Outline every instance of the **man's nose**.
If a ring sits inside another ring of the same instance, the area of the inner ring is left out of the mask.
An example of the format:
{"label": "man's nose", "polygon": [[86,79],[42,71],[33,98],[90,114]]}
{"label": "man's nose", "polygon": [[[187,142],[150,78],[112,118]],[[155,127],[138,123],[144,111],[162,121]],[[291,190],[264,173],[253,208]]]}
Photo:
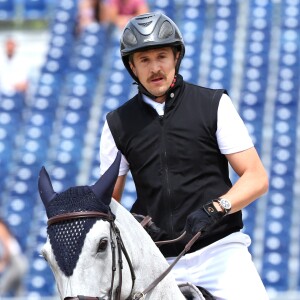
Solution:
{"label": "man's nose", "polygon": [[151,70],[154,74],[155,73],[160,70],[160,64],[159,62],[154,60],[154,62],[153,60],[150,64],[150,72]]}

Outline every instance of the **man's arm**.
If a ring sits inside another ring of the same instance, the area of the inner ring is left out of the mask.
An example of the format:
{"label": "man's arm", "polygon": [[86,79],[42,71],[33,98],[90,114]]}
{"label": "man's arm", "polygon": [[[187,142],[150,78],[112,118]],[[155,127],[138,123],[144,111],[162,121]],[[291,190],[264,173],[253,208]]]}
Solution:
{"label": "man's arm", "polygon": [[11,254],[9,248],[9,244],[10,238],[11,240],[10,234],[4,224],[0,222],[0,237],[2,245],[3,251],[2,257],[0,257],[0,273],[4,271],[11,257]]}
{"label": "man's arm", "polygon": [[[253,147],[243,151],[226,155],[227,158],[232,167],[240,177],[228,192],[220,197],[229,200],[231,203],[231,208],[229,213],[237,212],[248,205],[267,191],[268,187],[268,177],[260,159],[254,147]],[[211,230],[223,217],[226,211],[223,210],[216,200],[213,205],[209,203],[202,208],[191,213],[187,218],[185,230],[193,235],[200,231],[204,234]]]}
{"label": "man's arm", "polygon": [[[105,121],[101,135],[100,142],[100,175],[104,174],[114,160],[117,154],[118,150],[109,127],[107,121]],[[113,193],[112,197],[120,203],[121,198],[124,188],[126,180],[126,175],[129,169],[129,165],[125,157],[122,155],[120,166],[120,171],[122,175],[119,175],[118,179],[117,179]]]}
{"label": "man's arm", "polygon": [[115,185],[112,197],[117,201],[120,202],[124,188],[126,180],[126,175],[123,175],[118,177]]}
{"label": "man's arm", "polygon": [[248,205],[262,195],[267,192],[268,188],[268,176],[264,167],[257,153],[256,149],[253,146],[252,148],[236,153],[231,154],[227,154],[226,156],[230,164],[233,169],[240,177],[237,181],[232,187],[226,194],[220,196],[229,200],[232,204],[231,213],[236,212],[240,210]]}

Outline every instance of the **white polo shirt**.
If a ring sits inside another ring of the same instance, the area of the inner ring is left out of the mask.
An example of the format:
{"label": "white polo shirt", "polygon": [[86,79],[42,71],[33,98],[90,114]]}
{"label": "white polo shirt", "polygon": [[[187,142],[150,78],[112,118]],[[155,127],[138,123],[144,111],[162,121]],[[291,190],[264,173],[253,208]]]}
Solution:
{"label": "white polo shirt", "polygon": [[[220,100],[218,111],[217,131],[216,136],[220,151],[223,154],[230,154],[240,152],[253,147],[253,143],[251,138],[245,125],[234,106],[230,98],[227,94],[223,94]],[[113,162],[116,156],[118,150],[115,143],[106,120],[105,122],[100,141],[100,173],[103,174]],[[156,110],[159,115],[163,115],[165,103],[160,104],[145,96],[142,99]],[[127,174],[130,168],[126,158],[122,156],[119,172],[119,176]]]}

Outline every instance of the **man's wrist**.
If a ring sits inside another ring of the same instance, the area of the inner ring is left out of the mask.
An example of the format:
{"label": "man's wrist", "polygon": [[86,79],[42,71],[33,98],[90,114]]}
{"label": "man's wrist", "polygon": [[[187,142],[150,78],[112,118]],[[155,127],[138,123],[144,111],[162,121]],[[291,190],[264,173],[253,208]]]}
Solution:
{"label": "man's wrist", "polygon": [[225,213],[225,212],[224,208],[220,205],[218,201],[214,200],[213,201],[213,205],[215,206],[216,210],[220,212]]}
{"label": "man's wrist", "polygon": [[228,199],[221,197],[218,198],[213,200],[215,204],[216,202],[217,204],[221,209],[224,213],[224,215],[230,214],[229,213],[231,209],[231,203]]}
{"label": "man's wrist", "polygon": [[215,217],[219,218],[220,217],[225,215],[225,212],[222,211],[221,206],[217,207],[216,203],[213,199],[213,201],[206,203],[203,207],[204,211],[209,215],[214,218]]}

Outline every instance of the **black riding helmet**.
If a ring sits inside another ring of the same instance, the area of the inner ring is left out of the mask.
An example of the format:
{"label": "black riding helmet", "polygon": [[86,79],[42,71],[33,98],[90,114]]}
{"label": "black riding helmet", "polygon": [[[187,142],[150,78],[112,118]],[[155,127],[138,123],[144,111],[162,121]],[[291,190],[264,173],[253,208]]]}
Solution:
{"label": "black riding helmet", "polygon": [[132,71],[129,64],[129,56],[135,52],[148,49],[169,46],[175,47],[181,52],[177,62],[176,67],[175,74],[177,74],[179,69],[180,64],[185,52],[185,48],[182,36],[176,24],[167,16],[159,12],[155,12],[153,13],[149,13],[137,16],[131,19],[126,25],[122,35],[120,44],[121,57],[126,68],[134,80],[139,83],[139,81]]}

